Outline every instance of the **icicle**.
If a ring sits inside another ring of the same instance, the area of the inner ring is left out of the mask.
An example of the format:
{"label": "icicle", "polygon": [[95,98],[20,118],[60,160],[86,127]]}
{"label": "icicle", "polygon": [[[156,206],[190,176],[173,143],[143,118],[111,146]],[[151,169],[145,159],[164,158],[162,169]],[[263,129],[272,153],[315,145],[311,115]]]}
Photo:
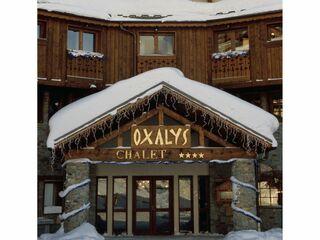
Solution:
{"label": "icicle", "polygon": [[156,107],[158,107],[159,94],[155,94],[154,97]]}
{"label": "icicle", "polygon": [[203,123],[202,127],[205,127],[207,124],[205,120],[206,120],[207,113],[203,112],[202,114],[204,125]]}
{"label": "icicle", "polygon": [[176,98],[172,96],[171,95],[172,106],[174,109],[175,111],[176,109],[175,105],[176,101]]}

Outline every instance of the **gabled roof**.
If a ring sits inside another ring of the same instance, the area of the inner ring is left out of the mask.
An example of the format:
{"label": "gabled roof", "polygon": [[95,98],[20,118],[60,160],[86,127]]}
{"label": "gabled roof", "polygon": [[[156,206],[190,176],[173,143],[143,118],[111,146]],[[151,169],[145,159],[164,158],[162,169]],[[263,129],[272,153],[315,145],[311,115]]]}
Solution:
{"label": "gabled roof", "polygon": [[271,12],[282,10],[282,0],[217,0],[212,3],[196,2],[189,0],[102,0],[38,0],[38,9],[43,9],[49,11],[53,11],[87,17],[100,19],[108,21],[125,21],[138,22],[142,21],[163,22],[168,22],[179,21],[177,22],[191,21],[195,22],[222,19]]}
{"label": "gabled roof", "polygon": [[171,92],[176,93],[182,96],[190,102],[194,103],[202,109],[202,112],[206,111],[215,115],[216,117],[225,122],[224,126],[230,127],[231,130],[234,127],[244,131],[249,135],[267,143],[271,146],[276,147],[277,143],[273,135],[279,125],[277,118],[260,108],[223,91],[208,85],[185,78],[183,74],[180,70],[173,68],[159,68],[141,74],[126,80],[119,81],[110,87],[104,90],[81,99],[66,106],[53,115],[49,122],[50,132],[47,141],[47,146],[51,148],[73,135],[90,128],[96,123],[108,117],[117,115],[122,109],[131,104],[133,105],[140,100],[153,95],[165,89],[165,93]]}

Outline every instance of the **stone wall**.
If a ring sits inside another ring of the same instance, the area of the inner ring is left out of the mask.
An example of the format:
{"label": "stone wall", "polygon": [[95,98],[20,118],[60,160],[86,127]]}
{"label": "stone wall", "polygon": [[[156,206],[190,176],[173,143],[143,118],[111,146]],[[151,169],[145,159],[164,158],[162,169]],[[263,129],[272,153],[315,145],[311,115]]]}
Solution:
{"label": "stone wall", "polygon": [[[238,184],[233,184],[233,204],[238,208],[245,211],[257,216],[257,194],[254,190],[247,187],[242,186]],[[249,184],[256,187],[255,168],[255,162],[252,160],[242,160],[240,161],[236,161],[232,163],[232,176],[238,180],[244,183]],[[251,229],[253,230],[257,230],[257,222],[243,213],[237,211],[233,211],[233,217],[234,229],[235,231]]]}
{"label": "stone wall", "polygon": [[[210,188],[209,193],[210,191],[210,232],[217,233],[225,234],[233,229],[232,215],[231,206],[231,199],[229,202],[225,202],[220,204],[216,202],[217,197],[215,189],[220,185],[229,181],[230,181],[231,171],[231,164],[216,164],[214,163],[209,165],[209,184]],[[231,192],[231,187],[230,190]]]}
{"label": "stone wall", "polygon": [[261,230],[264,231],[268,230],[272,228],[282,228],[282,207],[260,207],[259,211],[260,213],[260,218],[262,219]]}
{"label": "stone wall", "polygon": [[[89,184],[84,185],[73,190],[66,195],[65,200],[64,212],[67,213],[80,208],[84,205],[89,203]],[[68,163],[66,166],[66,174],[65,189],[73,184],[77,184],[89,178],[89,171],[90,165],[86,163]],[[89,210],[84,210],[68,218],[64,222],[64,228],[66,232],[68,232],[79,226],[84,222],[87,222],[89,218]]]}

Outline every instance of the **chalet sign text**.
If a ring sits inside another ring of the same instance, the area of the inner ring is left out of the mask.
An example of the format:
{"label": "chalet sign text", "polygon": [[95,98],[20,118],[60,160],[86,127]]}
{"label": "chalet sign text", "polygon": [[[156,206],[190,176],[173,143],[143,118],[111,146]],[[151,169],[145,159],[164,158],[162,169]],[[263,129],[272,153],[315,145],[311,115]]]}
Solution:
{"label": "chalet sign text", "polygon": [[156,126],[137,126],[133,125],[131,129],[131,148],[155,149],[180,148],[191,148],[191,142],[190,125],[180,126],[182,125],[174,126],[162,126],[164,125]]}

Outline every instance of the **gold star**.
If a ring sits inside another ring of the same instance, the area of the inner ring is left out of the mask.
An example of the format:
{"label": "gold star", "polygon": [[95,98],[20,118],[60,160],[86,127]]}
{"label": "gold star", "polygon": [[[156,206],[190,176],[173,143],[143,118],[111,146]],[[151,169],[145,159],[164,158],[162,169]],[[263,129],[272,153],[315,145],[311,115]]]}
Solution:
{"label": "gold star", "polygon": [[204,154],[202,152],[200,153],[199,154],[199,158],[204,158]]}
{"label": "gold star", "polygon": [[190,153],[186,153],[186,158],[190,158],[191,154]]}
{"label": "gold star", "polygon": [[193,158],[197,158],[197,153],[193,153],[192,156]]}
{"label": "gold star", "polygon": [[179,155],[179,158],[183,158],[184,156],[185,155],[181,152]]}

